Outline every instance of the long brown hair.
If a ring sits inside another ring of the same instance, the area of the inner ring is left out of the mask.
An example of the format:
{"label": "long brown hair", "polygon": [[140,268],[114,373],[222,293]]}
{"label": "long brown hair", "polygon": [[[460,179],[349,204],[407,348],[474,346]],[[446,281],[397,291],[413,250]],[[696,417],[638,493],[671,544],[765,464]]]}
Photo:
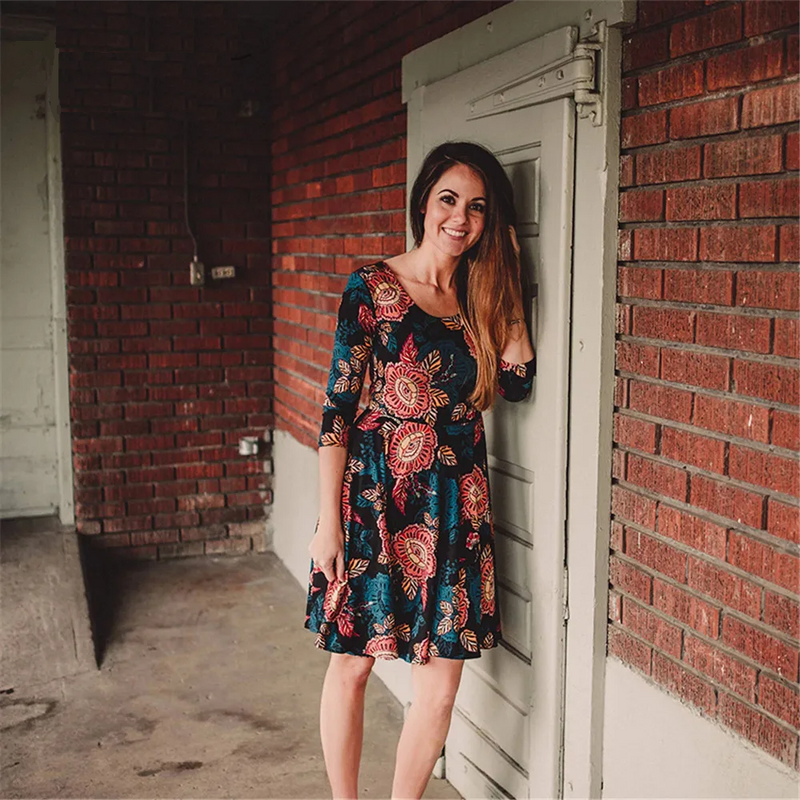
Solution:
{"label": "long brown hair", "polygon": [[501,165],[493,154],[481,146],[471,142],[445,142],[428,153],[413,185],[409,205],[412,233],[417,247],[421,244],[424,234],[424,212],[431,189],[445,172],[457,164],[462,164],[473,170],[483,181],[486,193],[486,210],[484,230],[478,242],[463,255],[456,271],[456,285],[461,316],[474,345],[477,363],[476,386],[469,400],[481,411],[491,408],[498,389],[498,360],[510,337],[512,319],[522,317],[520,268],[508,229],[517,223],[512,186]]}

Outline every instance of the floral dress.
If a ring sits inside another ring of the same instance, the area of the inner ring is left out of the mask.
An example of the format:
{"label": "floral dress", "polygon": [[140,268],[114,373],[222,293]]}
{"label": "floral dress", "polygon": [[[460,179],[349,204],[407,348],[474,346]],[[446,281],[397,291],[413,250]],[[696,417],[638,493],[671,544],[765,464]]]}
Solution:
{"label": "floral dress", "polygon": [[[480,650],[496,646],[501,637],[485,435],[482,414],[467,400],[476,382],[477,367],[474,346],[458,315],[435,318],[416,305],[385,261],[360,268],[351,274],[342,297],[318,445],[347,447],[341,502],[346,578],[328,582],[322,571],[311,565],[305,627],[316,633],[316,645],[328,651],[425,663],[432,656],[461,659],[480,657]],[[507,401],[522,401],[530,392],[535,369],[535,358],[523,365],[499,360],[499,392]],[[370,375],[369,405],[359,412],[359,400],[367,367]]]}

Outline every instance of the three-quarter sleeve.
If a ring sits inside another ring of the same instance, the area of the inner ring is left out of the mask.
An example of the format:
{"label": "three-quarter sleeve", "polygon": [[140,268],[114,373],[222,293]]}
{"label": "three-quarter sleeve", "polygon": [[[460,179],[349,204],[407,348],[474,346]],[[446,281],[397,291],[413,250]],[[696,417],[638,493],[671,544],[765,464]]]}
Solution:
{"label": "three-quarter sleeve", "polygon": [[503,398],[511,402],[518,402],[523,400],[531,393],[533,378],[536,372],[536,359],[535,354],[530,361],[521,364],[511,363],[499,357],[498,370],[498,391]]}
{"label": "three-quarter sleeve", "polygon": [[372,335],[375,329],[374,308],[369,288],[357,270],[351,274],[345,287],[339,308],[332,359],[322,416],[318,445],[347,447],[349,431],[356,416],[365,374],[372,350]]}

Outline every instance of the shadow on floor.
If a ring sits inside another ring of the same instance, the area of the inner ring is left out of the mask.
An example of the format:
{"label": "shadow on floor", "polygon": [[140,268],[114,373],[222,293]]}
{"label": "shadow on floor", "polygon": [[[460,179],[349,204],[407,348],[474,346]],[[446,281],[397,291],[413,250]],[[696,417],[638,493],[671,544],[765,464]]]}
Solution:
{"label": "shadow on floor", "polygon": [[119,610],[122,600],[122,574],[125,568],[124,564],[114,557],[106,550],[95,547],[84,537],[79,537],[80,552],[89,611],[96,662],[99,667],[103,666],[105,656],[113,631],[115,617]]}

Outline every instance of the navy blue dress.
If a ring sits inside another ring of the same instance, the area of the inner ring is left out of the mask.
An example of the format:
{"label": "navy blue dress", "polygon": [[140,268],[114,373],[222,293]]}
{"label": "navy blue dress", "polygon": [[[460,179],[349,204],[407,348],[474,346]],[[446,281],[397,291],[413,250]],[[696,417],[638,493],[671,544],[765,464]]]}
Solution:
{"label": "navy blue dress", "polygon": [[[495,647],[502,637],[495,577],[494,540],[483,416],[468,400],[476,381],[477,368],[473,343],[459,316],[434,317],[416,305],[385,261],[360,268],[351,274],[342,297],[318,445],[347,448],[341,503],[346,569],[346,580],[328,582],[322,571],[311,565],[305,627],[316,633],[316,645],[329,651],[425,663],[432,656],[461,659],[480,657],[480,650]],[[508,401],[521,401],[529,395],[535,370],[535,358],[523,365],[499,360],[499,392]],[[370,381],[368,406],[359,412],[359,399],[368,366]]]}

